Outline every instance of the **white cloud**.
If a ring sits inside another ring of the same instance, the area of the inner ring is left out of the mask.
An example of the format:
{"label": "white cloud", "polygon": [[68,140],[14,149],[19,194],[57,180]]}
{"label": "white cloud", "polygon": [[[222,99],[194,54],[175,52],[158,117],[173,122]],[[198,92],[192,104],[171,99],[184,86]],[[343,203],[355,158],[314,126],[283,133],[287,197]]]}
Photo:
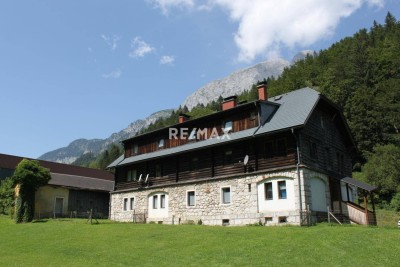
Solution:
{"label": "white cloud", "polygon": [[191,8],[195,5],[194,0],[146,0],[155,7],[160,9],[164,15],[168,15],[170,10],[170,9],[175,8],[184,9]]}
{"label": "white cloud", "polygon": [[160,64],[164,65],[165,64],[172,64],[175,60],[174,56],[162,56],[160,60]]}
{"label": "white cloud", "polygon": [[300,1],[282,0],[278,1],[270,0],[255,0],[253,1],[241,0],[232,1],[228,0],[215,0],[216,3],[229,11],[231,19],[238,22],[239,26],[234,38],[236,44],[239,48],[240,52],[238,58],[241,61],[251,61],[258,55],[266,55],[275,51],[279,52],[281,46],[286,46],[291,48],[295,46],[306,47],[321,39],[328,37],[332,35],[341,18],[348,17],[365,3],[375,6],[383,5],[383,0],[312,0]]}
{"label": "white cloud", "polygon": [[[238,23],[238,28],[234,35],[234,40],[239,50],[238,60],[249,62],[253,60],[258,56],[262,56],[275,55],[279,54],[281,47],[287,47],[292,48],[296,46],[303,47],[307,47],[317,41],[331,36],[334,32],[340,20],[349,16],[362,6],[366,4],[370,7],[374,7],[383,8],[385,0],[302,0],[302,1],[290,0],[209,0],[206,5],[209,8],[218,6],[227,11],[232,21]],[[168,10],[174,7],[196,7],[198,11],[204,9],[204,0],[191,1],[177,0],[160,0],[152,2],[157,4],[164,14],[168,13]]]}
{"label": "white cloud", "polygon": [[111,73],[103,74],[102,77],[106,79],[112,78],[113,79],[117,79],[121,77],[122,73],[123,72],[119,69],[115,70],[110,72]]}
{"label": "white cloud", "polygon": [[116,35],[108,36],[104,34],[102,34],[101,37],[111,49],[113,51],[117,48],[117,44],[120,39],[120,37]]}
{"label": "white cloud", "polygon": [[152,46],[148,44],[144,41],[138,36],[132,40],[131,46],[133,49],[129,54],[129,56],[134,58],[137,57],[142,57],[149,53],[150,53],[155,50]]}

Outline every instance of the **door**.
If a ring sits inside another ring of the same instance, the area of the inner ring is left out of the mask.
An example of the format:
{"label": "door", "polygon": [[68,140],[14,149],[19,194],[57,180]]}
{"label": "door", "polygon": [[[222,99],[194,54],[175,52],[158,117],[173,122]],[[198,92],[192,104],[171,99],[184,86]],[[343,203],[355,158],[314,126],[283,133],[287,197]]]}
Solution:
{"label": "door", "polygon": [[54,213],[56,217],[62,216],[63,212],[63,200],[65,199],[61,198],[56,198],[55,200],[55,204]]}

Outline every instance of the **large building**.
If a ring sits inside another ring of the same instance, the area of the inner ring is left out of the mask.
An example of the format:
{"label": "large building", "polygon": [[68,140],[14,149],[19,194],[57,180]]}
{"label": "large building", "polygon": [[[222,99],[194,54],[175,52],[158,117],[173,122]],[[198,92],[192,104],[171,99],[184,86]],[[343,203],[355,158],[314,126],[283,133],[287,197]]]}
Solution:
{"label": "large building", "polygon": [[[96,213],[96,216],[107,218],[109,214],[110,193],[114,188],[114,177],[112,173],[105,171],[64,164],[39,160],[41,166],[49,169],[51,174],[51,178],[47,185],[39,188],[35,195],[35,218],[77,216],[80,214],[85,213],[91,210]],[[0,154],[0,180],[12,176],[16,167],[23,158],[16,156]]]}
{"label": "large building", "polygon": [[355,145],[343,116],[337,107],[314,89],[305,88],[268,99],[266,84],[260,83],[258,87],[259,99],[250,103],[237,103],[235,96],[225,99],[222,105],[222,111],[194,120],[182,114],[177,125],[133,137],[123,142],[125,153],[108,167],[115,169],[115,189],[111,194],[111,208],[110,219],[118,221],[140,221],[166,223],[200,222],[209,225],[241,225],[257,223],[270,224],[303,224],[305,219],[315,218],[320,214],[327,214],[328,209],[344,213],[357,223],[369,224],[373,212],[355,204],[357,187],[370,192],[373,188],[349,178],[352,170],[352,156],[356,151]]}

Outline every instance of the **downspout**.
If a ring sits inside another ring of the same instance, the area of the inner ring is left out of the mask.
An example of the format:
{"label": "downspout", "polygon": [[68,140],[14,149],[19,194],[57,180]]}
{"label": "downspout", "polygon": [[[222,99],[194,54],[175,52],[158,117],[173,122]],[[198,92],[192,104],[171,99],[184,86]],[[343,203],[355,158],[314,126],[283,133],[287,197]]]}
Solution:
{"label": "downspout", "polygon": [[301,225],[302,217],[302,210],[303,210],[302,206],[302,202],[301,185],[301,180],[299,167],[301,163],[300,156],[299,140],[298,139],[294,132],[294,130],[292,127],[291,131],[296,141],[297,159],[296,169],[297,173],[298,185],[299,201],[300,207],[300,223]]}

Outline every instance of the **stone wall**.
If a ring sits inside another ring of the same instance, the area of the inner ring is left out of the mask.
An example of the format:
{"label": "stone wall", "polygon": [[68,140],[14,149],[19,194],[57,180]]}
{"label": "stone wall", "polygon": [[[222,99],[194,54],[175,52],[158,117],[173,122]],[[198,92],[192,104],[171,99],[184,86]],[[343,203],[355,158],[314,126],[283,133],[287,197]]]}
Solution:
{"label": "stone wall", "polygon": [[[280,218],[286,217],[286,223],[295,224],[300,224],[299,211],[298,180],[296,168],[285,171],[273,172],[255,175],[247,174],[247,176],[225,179],[212,179],[201,182],[188,184],[165,186],[167,187],[152,189],[153,188],[112,193],[111,198],[111,211],[110,218],[117,221],[132,222],[136,219],[139,220],[145,216],[146,222],[167,223],[171,224],[186,223],[197,223],[200,219],[204,225],[221,225],[229,219],[229,225],[242,225],[258,223],[275,224],[279,223]],[[271,178],[284,177],[293,179],[294,183],[294,193],[295,209],[293,210],[266,212],[259,212],[258,198],[263,196],[258,196],[257,189],[257,185]],[[168,210],[168,216],[163,218],[147,217],[148,209],[151,209],[149,195],[159,192],[167,194],[169,201],[166,207]],[[303,210],[307,207],[306,199],[308,201],[309,197],[306,192],[308,186],[304,182],[304,177],[308,177],[310,171],[303,168],[300,172],[302,187]],[[222,187],[230,187],[231,196],[231,200],[230,204],[222,204],[221,191]],[[134,205],[133,210],[124,211],[123,208],[124,197],[129,199],[134,198]],[[187,191],[195,191],[195,206],[187,206]]]}

